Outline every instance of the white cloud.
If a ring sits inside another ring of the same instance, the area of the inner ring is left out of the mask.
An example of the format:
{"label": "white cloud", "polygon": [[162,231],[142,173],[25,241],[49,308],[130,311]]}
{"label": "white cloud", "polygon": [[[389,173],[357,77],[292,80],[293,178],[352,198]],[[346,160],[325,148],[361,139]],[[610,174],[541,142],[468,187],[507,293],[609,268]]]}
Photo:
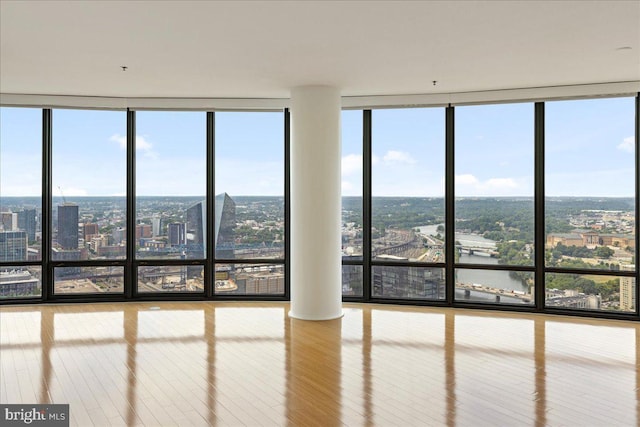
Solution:
{"label": "white cloud", "polygon": [[380,158],[378,156],[374,155],[372,155],[372,165],[376,165],[379,164],[380,160]]}
{"label": "white cloud", "polygon": [[362,173],[362,164],[363,160],[362,155],[353,154],[349,154],[349,155],[342,157],[342,176],[348,176],[357,173]]}
{"label": "white cloud", "polygon": [[516,195],[520,192],[527,190],[519,184],[517,180],[513,178],[490,178],[486,180],[480,180],[472,174],[464,174],[455,176],[456,195],[461,196],[499,196]]}
{"label": "white cloud", "polygon": [[473,175],[469,174],[462,174],[464,175],[459,175],[455,177],[455,180],[456,184],[461,185],[474,185],[478,183],[479,182],[477,178]]}
{"label": "white cloud", "polygon": [[152,144],[146,140],[143,136],[137,135],[136,136],[136,149],[148,152],[152,150]]}
{"label": "white cloud", "polygon": [[510,178],[492,178],[482,183],[482,187],[488,190],[492,190],[513,189],[518,187],[518,186],[514,179]]}
{"label": "white cloud", "polygon": [[[145,137],[141,135],[136,135],[136,151],[142,151],[146,157],[156,158],[158,157],[157,153],[153,150],[153,146],[151,142],[147,141]],[[127,140],[126,137],[119,134],[115,134],[110,137],[110,141],[117,142],[121,149],[126,149]]]}
{"label": "white cloud", "polygon": [[117,142],[122,150],[126,149],[126,136],[122,136],[119,134],[115,134],[110,137],[110,141]]}
{"label": "white cloud", "polygon": [[384,155],[383,160],[386,163],[396,163],[413,164],[417,162],[413,159],[409,153],[400,151],[390,150]]}
{"label": "white cloud", "polygon": [[635,143],[634,138],[635,137],[631,136],[623,139],[623,142],[616,146],[619,149],[633,154],[635,146],[634,148]]}
{"label": "white cloud", "polygon": [[345,193],[350,193],[351,190],[353,190],[353,184],[348,181],[344,181],[344,179],[341,183],[341,188],[343,195],[350,195]]}

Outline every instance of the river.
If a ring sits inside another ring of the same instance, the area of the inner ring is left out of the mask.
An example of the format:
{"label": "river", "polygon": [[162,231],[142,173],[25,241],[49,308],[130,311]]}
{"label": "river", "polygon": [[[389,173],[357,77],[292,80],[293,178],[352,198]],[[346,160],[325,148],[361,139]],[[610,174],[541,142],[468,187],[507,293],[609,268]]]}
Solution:
{"label": "river", "polygon": [[[486,270],[456,269],[456,276],[458,282],[483,285],[501,289],[528,292],[528,287],[519,280],[514,279],[510,276],[508,271],[496,270]],[[455,233],[456,240],[463,244],[471,245],[480,247],[495,248],[496,242],[478,235],[459,233]],[[459,262],[471,264],[497,265],[499,260],[488,256],[461,254]],[[417,227],[423,235],[436,235],[438,225],[429,225]]]}

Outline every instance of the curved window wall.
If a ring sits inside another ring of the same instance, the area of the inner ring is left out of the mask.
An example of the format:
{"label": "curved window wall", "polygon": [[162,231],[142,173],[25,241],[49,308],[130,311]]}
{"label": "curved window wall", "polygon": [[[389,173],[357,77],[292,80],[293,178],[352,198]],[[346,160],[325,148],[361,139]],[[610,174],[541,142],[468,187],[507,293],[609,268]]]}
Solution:
{"label": "curved window wall", "polygon": [[[413,303],[567,313],[638,319],[637,298],[638,98],[622,97],[548,102],[342,111],[342,289],[344,300]],[[288,299],[288,112],[202,112],[59,110],[2,107],[0,270],[2,277],[0,302],[152,298],[209,298]]]}

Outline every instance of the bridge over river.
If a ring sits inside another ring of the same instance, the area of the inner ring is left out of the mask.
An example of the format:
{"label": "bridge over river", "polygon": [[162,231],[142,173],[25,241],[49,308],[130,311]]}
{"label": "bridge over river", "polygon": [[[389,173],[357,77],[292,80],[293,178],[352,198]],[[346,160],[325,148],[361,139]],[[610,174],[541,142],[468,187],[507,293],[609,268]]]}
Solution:
{"label": "bridge over river", "polygon": [[501,302],[502,297],[506,297],[509,299],[515,299],[523,303],[530,303],[533,297],[531,294],[520,291],[518,291],[507,289],[501,289],[479,284],[457,282],[456,285],[456,290],[463,290],[465,298],[468,298],[472,297],[472,293],[481,293],[495,296],[495,302]]}

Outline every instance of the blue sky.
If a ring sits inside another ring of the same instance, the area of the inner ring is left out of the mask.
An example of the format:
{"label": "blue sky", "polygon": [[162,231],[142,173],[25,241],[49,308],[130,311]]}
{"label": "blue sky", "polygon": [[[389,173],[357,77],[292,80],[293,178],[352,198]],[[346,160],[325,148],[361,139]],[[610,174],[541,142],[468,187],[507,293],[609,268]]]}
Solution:
{"label": "blue sky", "polygon": [[456,145],[455,158],[456,196],[534,196],[534,105],[530,103],[504,104],[456,107],[455,131]]}
{"label": "blue sky", "polygon": [[[546,102],[546,193],[550,196],[632,196],[634,192],[634,98]],[[533,196],[533,103],[456,107],[456,196]],[[124,195],[126,188],[126,113],[121,111],[53,110],[53,193],[58,196],[61,188],[65,196],[99,196]],[[444,192],[444,108],[373,110],[373,196],[442,196]],[[206,114],[202,112],[137,112],[137,195],[204,195],[206,181],[205,158]],[[216,193],[225,191],[232,195],[283,195],[284,166],[282,113],[229,113],[216,113]],[[0,113],[0,193],[4,196],[32,196],[41,194],[41,111],[36,109],[1,108]],[[342,117],[342,195],[362,195],[362,111],[344,111]]]}

